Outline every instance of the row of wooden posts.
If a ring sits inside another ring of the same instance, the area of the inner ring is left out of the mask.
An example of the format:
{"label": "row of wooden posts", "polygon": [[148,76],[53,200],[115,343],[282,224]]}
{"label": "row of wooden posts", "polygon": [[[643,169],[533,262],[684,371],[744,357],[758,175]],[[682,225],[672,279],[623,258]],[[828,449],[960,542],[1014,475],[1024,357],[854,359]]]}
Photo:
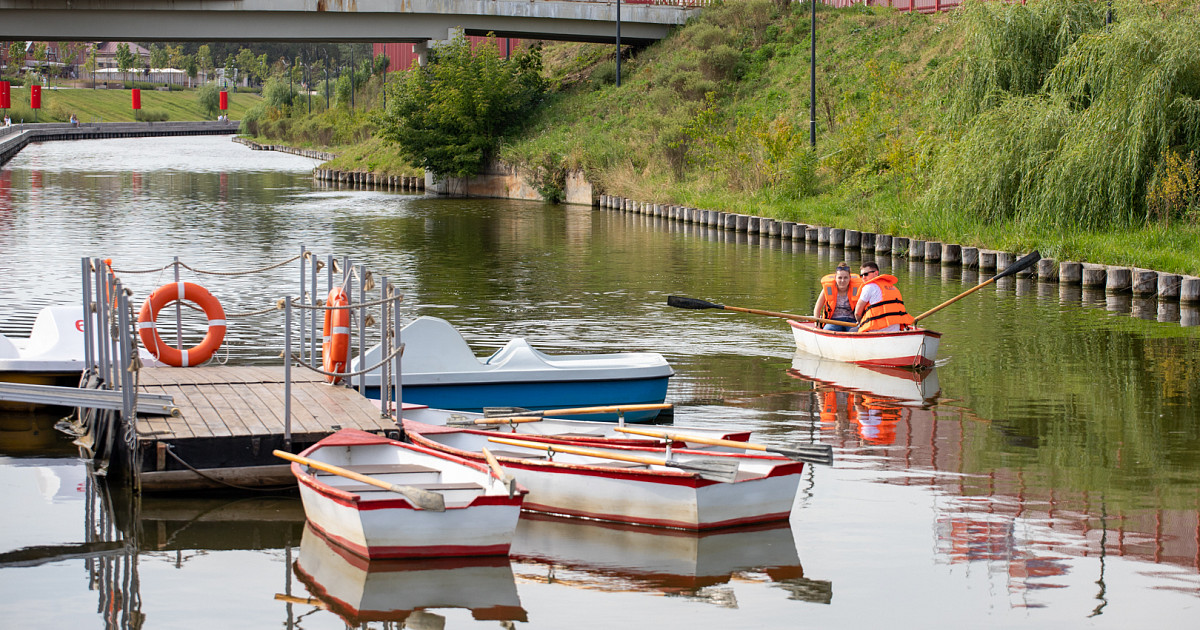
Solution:
{"label": "row of wooden posts", "polygon": [[425,180],[423,176],[402,176],[384,175],[360,171],[344,171],[332,169],[315,168],[313,172],[314,179],[321,181],[375,187],[393,190],[421,191],[425,190]]}
{"label": "row of wooden posts", "polygon": [[[1013,253],[826,226],[819,226],[755,216],[722,212],[674,205],[646,203],[609,195],[599,195],[600,209],[623,211],[786,240],[803,241],[884,255],[898,256],[930,263],[999,272],[1015,262],[1018,256]],[[1156,297],[1161,301],[1200,302],[1200,278],[1131,267],[1093,264],[1042,258],[1035,268],[1020,272],[1018,276],[1034,275],[1042,281],[1081,285],[1086,288],[1101,288],[1110,293],[1130,293],[1135,296]]]}

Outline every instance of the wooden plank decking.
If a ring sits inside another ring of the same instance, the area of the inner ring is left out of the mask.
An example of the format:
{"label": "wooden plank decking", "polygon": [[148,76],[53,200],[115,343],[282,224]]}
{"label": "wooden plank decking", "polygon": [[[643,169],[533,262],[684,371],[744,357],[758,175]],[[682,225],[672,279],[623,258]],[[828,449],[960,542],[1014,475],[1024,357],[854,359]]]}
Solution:
{"label": "wooden plank decking", "polygon": [[[290,448],[294,453],[341,428],[355,428],[375,433],[396,432],[394,420],[380,416],[379,402],[365,398],[352,389],[327,384],[322,377],[300,369],[292,370],[291,445],[284,442],[284,374],[282,366],[208,366],[188,368],[143,368],[139,373],[138,393],[170,395],[181,412],[179,417],[159,417],[143,416],[138,418],[138,448],[142,454],[142,489],[161,490],[217,487],[208,476],[236,482],[240,485],[270,485],[291,479],[286,466],[270,454],[273,448]],[[190,469],[200,469],[204,476]]]}

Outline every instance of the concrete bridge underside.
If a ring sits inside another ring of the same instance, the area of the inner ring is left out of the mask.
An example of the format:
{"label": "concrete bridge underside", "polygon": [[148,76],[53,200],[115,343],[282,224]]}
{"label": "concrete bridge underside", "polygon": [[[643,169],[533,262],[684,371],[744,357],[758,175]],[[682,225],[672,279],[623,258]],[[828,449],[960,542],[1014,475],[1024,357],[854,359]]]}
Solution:
{"label": "concrete bridge underside", "polygon": [[[501,37],[596,42],[612,42],[615,38],[616,3],[610,2],[527,0],[0,0],[0,40],[48,40],[227,41],[418,42],[447,39],[450,30],[460,28],[468,35],[484,35],[492,31]],[[681,25],[700,9],[675,6],[621,4],[621,42],[648,43],[662,39],[672,26]]]}

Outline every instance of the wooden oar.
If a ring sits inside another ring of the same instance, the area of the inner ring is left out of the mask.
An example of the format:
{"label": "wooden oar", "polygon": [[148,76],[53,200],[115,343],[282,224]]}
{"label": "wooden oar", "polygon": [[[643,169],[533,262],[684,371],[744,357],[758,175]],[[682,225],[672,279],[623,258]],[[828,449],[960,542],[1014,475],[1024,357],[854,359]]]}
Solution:
{"label": "wooden oar", "polygon": [[850,327],[856,326],[855,322],[828,319],[812,316],[799,315],[787,313],[738,307],[717,304],[693,298],[677,296],[668,296],[667,304],[674,307],[688,309],[720,309],[808,322]]}
{"label": "wooden oar", "polygon": [[612,405],[559,409],[533,410],[517,407],[490,407],[484,408],[484,416],[488,418],[506,417],[539,418],[546,416],[575,415],[605,413],[622,413],[626,412],[669,409],[673,405],[669,403],[657,403],[655,404],[638,404]]}
{"label": "wooden oar", "polygon": [[735,481],[739,464],[735,459],[724,460],[712,459],[682,461],[670,459],[642,456],[583,448],[559,444],[549,444],[495,437],[488,437],[489,441],[521,447],[546,451],[550,453],[560,452],[605,459],[671,467],[694,473],[705,479],[726,482]]}
{"label": "wooden oar", "polygon": [[445,503],[443,494],[419,489],[414,487],[390,483],[333,465],[279,450],[274,450],[272,454],[286,460],[306,465],[312,468],[388,490],[402,495],[415,506],[424,510],[440,512],[445,510]]}
{"label": "wooden oar", "polygon": [[980,289],[1004,277],[1015,274],[1023,270],[1036,263],[1040,258],[1040,253],[1036,250],[1020,259],[1000,273],[951,299],[925,312],[918,316],[914,317],[914,321],[919,321],[929,316]]}
{"label": "wooden oar", "polygon": [[514,496],[516,491],[515,478],[506,472],[492,453],[484,446],[482,452],[488,464],[496,476],[500,478],[501,482],[505,487],[511,499]]}
{"label": "wooden oar", "polygon": [[833,460],[832,447],[827,444],[816,444],[793,448],[770,446],[755,443],[738,441],[687,434],[656,429],[620,427],[615,427],[615,431],[651,437],[659,437],[671,441],[688,442],[775,453],[797,460],[815,464],[832,465]]}

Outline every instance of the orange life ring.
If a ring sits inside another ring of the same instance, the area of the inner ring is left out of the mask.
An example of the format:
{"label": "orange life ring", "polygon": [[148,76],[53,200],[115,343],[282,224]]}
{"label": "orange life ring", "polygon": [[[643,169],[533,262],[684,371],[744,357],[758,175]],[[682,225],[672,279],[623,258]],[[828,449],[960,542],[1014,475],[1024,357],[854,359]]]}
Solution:
{"label": "orange life ring", "polygon": [[[322,351],[323,359],[323,367],[326,372],[338,373],[345,372],[349,354],[350,340],[350,309],[337,309],[335,310],[325,310]],[[325,306],[331,307],[348,306],[350,302],[346,293],[341,287],[330,289]],[[340,377],[327,376],[328,383],[336,383],[340,381]]]}
{"label": "orange life ring", "polygon": [[[209,360],[221,345],[226,332],[226,315],[218,300],[202,286],[188,282],[173,282],[164,285],[153,291],[143,304],[139,312],[138,321],[139,335],[145,347],[154,354],[159,361],[175,367],[186,367],[199,365]],[[199,345],[185,350],[174,348],[163,341],[156,328],[156,319],[159,312],[164,306],[184,299],[199,306],[204,312],[208,321],[207,334]]]}

